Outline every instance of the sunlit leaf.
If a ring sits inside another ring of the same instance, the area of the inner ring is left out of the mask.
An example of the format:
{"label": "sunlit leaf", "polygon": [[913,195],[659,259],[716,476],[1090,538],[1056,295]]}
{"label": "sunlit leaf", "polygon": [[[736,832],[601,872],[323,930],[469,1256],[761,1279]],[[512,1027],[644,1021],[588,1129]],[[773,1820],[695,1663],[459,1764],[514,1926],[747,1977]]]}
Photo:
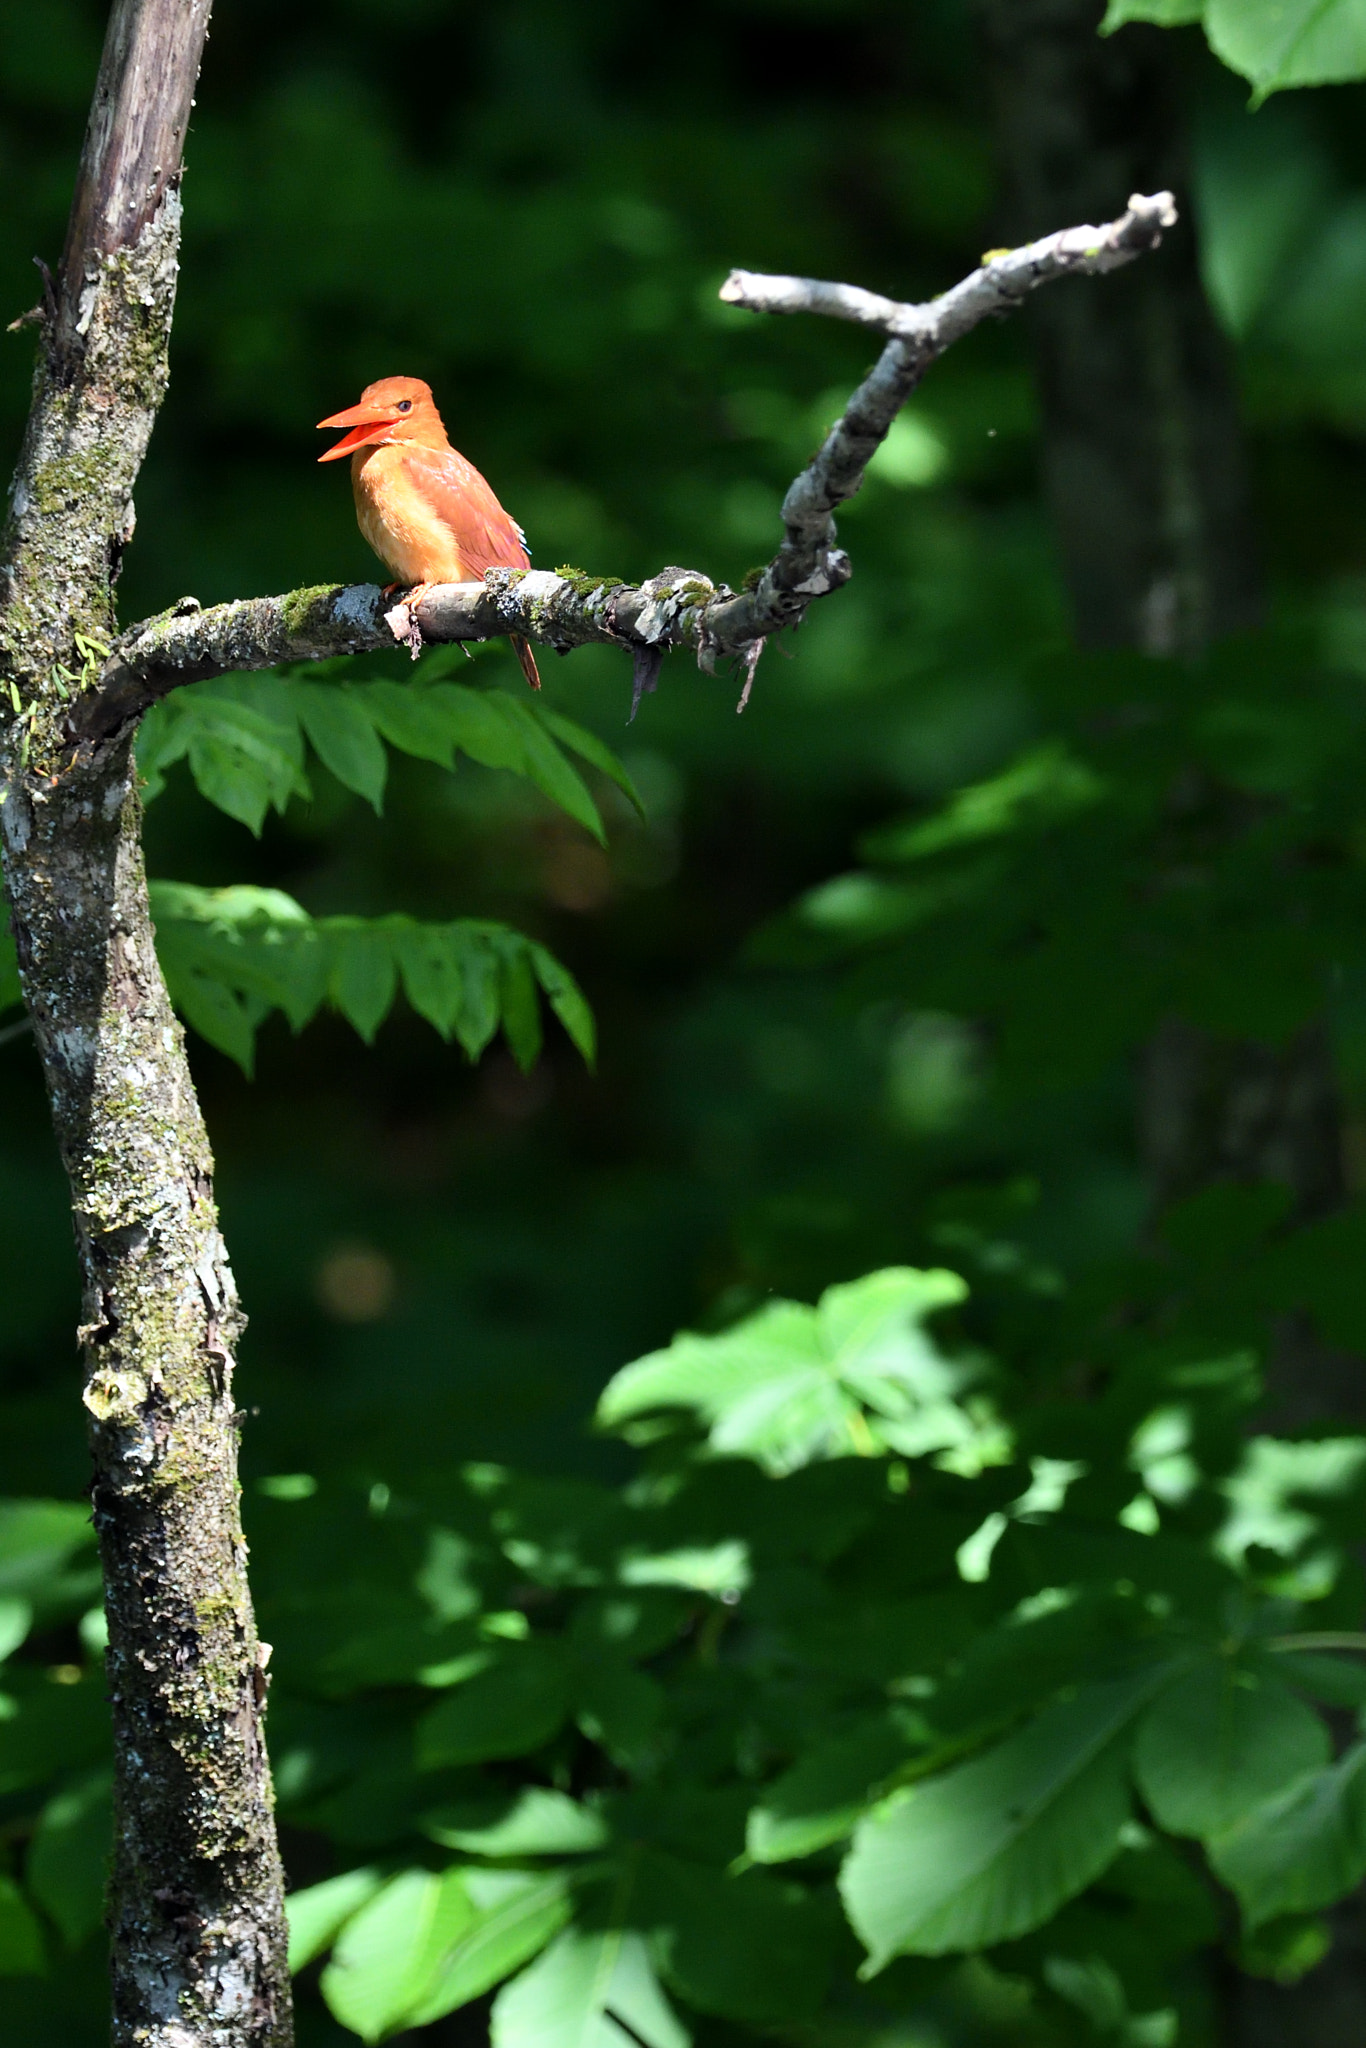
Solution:
{"label": "sunlit leaf", "polygon": [[1313,1912],[1348,1894],[1366,1874],[1366,1744],[1358,1743],[1335,1764],[1309,1773],[1245,1817],[1243,1821],[1209,1846],[1212,1867],[1237,1896],[1248,1926],[1254,1929],[1284,1914]]}
{"label": "sunlit leaf", "polygon": [[583,1929],[566,1930],[532,1965],[500,1992],[493,2006],[491,2048],[622,2048],[623,2039],[632,2039],[648,2048],[689,2048],[690,2037],[674,2013],[658,1983],[643,1936],[633,1931],[614,1928],[599,1932]]}
{"label": "sunlit leaf", "polygon": [[385,1881],[380,1871],[370,1867],[360,1867],[289,1895],[286,1902],[289,1931],[289,1968],[295,1974],[331,1946],[344,1925],[377,1893]]}
{"label": "sunlit leaf", "polygon": [[1038,1927],[1101,1872],[1118,1851],[1121,1829],[1131,1810],[1124,1734],[1157,1683],[1151,1671],[1133,1679],[1088,1686],[1074,1698],[1052,1706],[998,1747],[937,1777],[896,1791],[859,1826],[839,1880],[847,1913],[869,1951],[869,1969],[877,1970],[898,1953],[932,1955],[990,1946]]}
{"label": "sunlit leaf", "polygon": [[1259,1677],[1227,1659],[1208,1658],[1174,1680],[1143,1714],[1137,1730],[1133,1763],[1139,1789],[1160,1825],[1175,1833],[1208,1838],[1224,1833],[1272,1795],[1328,1761],[1331,1747],[1326,1727],[1315,1712],[1273,1679]]}

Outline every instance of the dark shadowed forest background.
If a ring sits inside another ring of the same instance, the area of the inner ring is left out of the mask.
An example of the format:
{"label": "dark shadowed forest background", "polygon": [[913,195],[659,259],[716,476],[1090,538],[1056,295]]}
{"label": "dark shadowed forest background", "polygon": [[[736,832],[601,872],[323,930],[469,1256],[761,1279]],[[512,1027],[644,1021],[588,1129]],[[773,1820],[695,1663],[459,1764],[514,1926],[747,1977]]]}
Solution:
{"label": "dark shadowed forest background", "polygon": [[[1124,28],[1104,49],[1138,48],[1108,152],[1075,165],[1061,115],[1041,156],[1030,136],[1064,81],[1010,50],[1009,11],[952,0],[707,0],[683,13],[614,1],[238,0],[216,15],[190,137],[172,385],[145,470],[120,591],[123,615],[377,573],[312,424],[388,373],[428,379],[452,435],[526,528],[535,560],[636,579],[678,562],[737,584],[777,543],[781,495],[868,364],[867,337],[825,320],[762,320],[717,303],[730,266],[845,279],[906,299],[929,296],[1020,235],[1120,211],[1144,151],[1170,167],[1216,324],[1146,382],[1115,357],[1101,398],[1136,475],[1155,447],[1197,477],[1152,519],[1206,518],[1205,549],[1166,533],[1179,572],[1143,580],[1075,462],[1084,411],[1057,306],[974,334],[932,371],[840,522],[855,578],[760,664],[751,701],[675,654],[629,728],[630,661],[599,647],[541,660],[547,699],[620,752],[645,814],[597,777],[607,845],[510,774],[391,756],[383,816],[324,768],[254,837],[173,765],[147,816],[149,870],[175,883],[284,889],[312,914],[499,918],[544,942],[576,975],[598,1019],[595,1072],[556,1025],[526,1072],[500,1039],[475,1066],[400,1002],[367,1045],[341,1016],[259,1026],[254,1075],[191,1033],[248,1329],[240,1360],[244,1506],[263,1635],[274,1644],[271,1739],[291,1886],[469,1847],[411,1764],[411,1728],[480,1608],[484,1643],[521,1642],[538,1597],[479,1578],[471,1517],[523,1516],[497,1568],[552,1590],[597,1582],[551,1562],[631,1480],[639,1451],[591,1421],[610,1377],[641,1354],[885,1267],[952,1267],[972,1291],[937,1329],[982,1387],[944,1486],[977,1487],[953,1544],[974,1630],[992,1626],[990,1553],[1032,1473],[1029,1516],[1094,1515],[1138,1546],[1172,1530],[1299,1630],[1359,1630],[1366,1326],[1366,812],[1366,99],[1355,84],[1277,96],[1258,111],[1193,29]],[[102,1744],[97,1585],[74,1506],[85,1484],[70,1227],[35,1055],[12,1010],[0,1019],[0,1576],[0,1964],[5,2048],[98,2041],[104,2028],[99,1898]],[[907,1959],[848,1996],[716,1989],[679,1949],[665,1979],[696,2042],[940,2048],[992,2041],[1263,2044],[1290,2020],[1316,2048],[1359,2037],[1366,1972],[1357,1908],[1280,1902],[1261,1948],[1184,1849],[1119,1935],[1099,1925],[975,1959]],[[96,0],[25,0],[0,31],[0,317],[33,302],[35,254],[56,260],[104,22]],[[640,1580],[709,1601],[684,1744],[718,1849],[660,1823],[666,1853],[722,1871],[739,1851],[753,1789],[791,1761],[816,1710],[782,1661],[754,1666],[782,1714],[747,1705],[746,1649],[714,1513],[709,1566]],[[1156,301],[1137,275],[1051,287],[1141,333]],[[841,1982],[859,1957],[810,1884],[788,1935],[796,1959],[827,1940]],[[17,444],[32,369],[29,331],[0,336],[2,437]],[[453,680],[522,687],[503,643],[425,657]],[[662,1708],[639,1701],[640,1730],[579,1714],[628,1779]],[[1001,1609],[1046,1619],[1062,1567],[1029,1563]],[[346,2042],[311,1972],[301,1979],[301,2040]],[[486,2039],[483,1996],[432,2023],[433,2042]],[[530,1778],[583,1794],[579,1763],[559,1752]],[[1181,235],[1153,274],[1192,302]],[[1327,1724],[1343,1749],[1359,1694],[1346,1678]],[[516,1772],[494,1742],[446,1760]],[[418,1658],[402,1628],[456,1631]],[[400,653],[347,672],[407,679]],[[565,1740],[530,1714],[524,1751]],[[786,1562],[764,1632],[801,1576]]]}

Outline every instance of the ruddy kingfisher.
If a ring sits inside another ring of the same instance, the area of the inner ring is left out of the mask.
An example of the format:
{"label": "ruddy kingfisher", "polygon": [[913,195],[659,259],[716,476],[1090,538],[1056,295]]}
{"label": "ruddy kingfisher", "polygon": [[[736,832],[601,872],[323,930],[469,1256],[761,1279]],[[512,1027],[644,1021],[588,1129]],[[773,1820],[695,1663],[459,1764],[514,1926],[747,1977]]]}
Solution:
{"label": "ruddy kingfisher", "polygon": [[[357,404],[318,423],[321,428],[351,429],[318,459],[324,463],[349,454],[357,520],[367,542],[402,585],[413,585],[405,599],[410,613],[433,584],[481,580],[489,567],[529,568],[524,533],[499,502],[488,482],[451,444],[427,383],[412,377],[388,377],[368,385]],[[530,687],[539,690],[540,680],[532,651],[526,639],[512,634],[511,642]]]}

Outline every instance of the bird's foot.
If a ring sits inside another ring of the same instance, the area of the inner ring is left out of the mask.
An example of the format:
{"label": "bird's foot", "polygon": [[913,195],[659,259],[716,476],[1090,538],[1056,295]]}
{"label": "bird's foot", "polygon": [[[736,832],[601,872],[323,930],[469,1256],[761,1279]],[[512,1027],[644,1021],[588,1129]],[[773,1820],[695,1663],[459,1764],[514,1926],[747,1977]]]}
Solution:
{"label": "bird's foot", "polygon": [[[412,660],[417,660],[423,648],[423,638],[417,618],[417,607],[433,586],[429,581],[412,586],[407,590],[406,595],[383,616],[397,642],[408,646]],[[401,586],[393,585],[384,590],[386,596]]]}

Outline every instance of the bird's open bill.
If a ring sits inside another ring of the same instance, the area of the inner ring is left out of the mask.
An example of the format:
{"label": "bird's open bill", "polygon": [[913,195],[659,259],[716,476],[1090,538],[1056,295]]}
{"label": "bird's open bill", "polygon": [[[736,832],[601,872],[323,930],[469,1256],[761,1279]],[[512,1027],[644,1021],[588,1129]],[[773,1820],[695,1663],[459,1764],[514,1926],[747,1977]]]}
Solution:
{"label": "bird's open bill", "polygon": [[382,443],[386,437],[388,428],[399,420],[401,413],[397,406],[362,402],[317,422],[319,429],[350,428],[343,438],[318,457],[319,462],[326,462],[349,454],[360,447]]}

